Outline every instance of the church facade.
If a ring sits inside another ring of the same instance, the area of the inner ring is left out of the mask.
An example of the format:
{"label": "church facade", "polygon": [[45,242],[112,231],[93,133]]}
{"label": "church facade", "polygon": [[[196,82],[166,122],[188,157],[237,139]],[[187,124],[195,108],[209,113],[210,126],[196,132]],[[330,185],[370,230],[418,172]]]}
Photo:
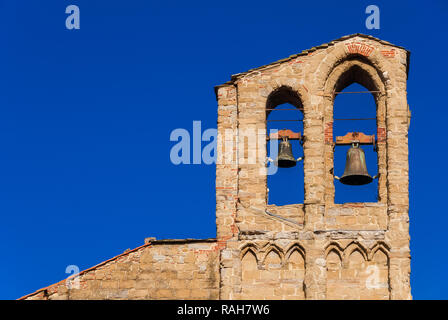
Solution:
{"label": "church facade", "polygon": [[[215,87],[218,109],[218,152],[216,168],[216,215],[217,235],[215,239],[145,240],[145,244],[84,271],[72,279],[65,280],[25,296],[20,299],[411,299],[410,279],[408,134],[410,118],[406,89],[410,52],[403,48],[370,36],[354,34],[312,48],[273,63],[234,75],[229,82]],[[268,204],[267,170],[270,165],[266,146],[275,138],[267,130],[267,117],[272,110],[287,102],[303,113],[303,133],[282,132],[292,139],[299,136],[303,150],[304,202],[281,206]],[[345,142],[349,144],[372,144],[376,152],[378,168],[377,202],[335,203],[335,183],[334,167],[335,147]],[[333,106],[336,95],[352,83],[359,83],[373,95],[376,106],[376,131],[372,137],[354,133],[338,138],[333,133]],[[253,143],[247,143],[253,136],[247,132],[257,132]]]}

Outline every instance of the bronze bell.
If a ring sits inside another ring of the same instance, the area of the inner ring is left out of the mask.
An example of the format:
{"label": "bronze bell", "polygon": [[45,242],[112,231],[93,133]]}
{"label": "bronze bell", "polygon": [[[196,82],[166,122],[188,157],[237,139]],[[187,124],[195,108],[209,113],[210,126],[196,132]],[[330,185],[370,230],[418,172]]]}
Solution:
{"label": "bronze bell", "polygon": [[353,143],[351,148],[347,152],[346,163],[344,172],[343,176],[339,180],[340,182],[347,185],[364,185],[370,183],[373,179],[368,173],[366,165],[366,160],[364,151],[360,148],[358,143]]}
{"label": "bronze bell", "polygon": [[275,162],[278,167],[283,168],[288,168],[293,167],[296,165],[296,161],[297,162],[292,153],[292,147],[287,137],[282,137],[282,141],[279,144],[279,153],[277,158]]}

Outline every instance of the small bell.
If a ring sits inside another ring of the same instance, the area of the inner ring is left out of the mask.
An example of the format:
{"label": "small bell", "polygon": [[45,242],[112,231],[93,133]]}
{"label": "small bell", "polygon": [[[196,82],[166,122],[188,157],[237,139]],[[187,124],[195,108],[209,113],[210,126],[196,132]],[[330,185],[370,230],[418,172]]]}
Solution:
{"label": "small bell", "polygon": [[360,148],[358,143],[353,143],[351,148],[347,152],[346,163],[344,173],[340,179],[339,177],[340,182],[347,185],[364,185],[372,182],[373,178],[369,175],[367,170],[366,163],[365,155],[364,151]]}
{"label": "small bell", "polygon": [[297,162],[292,153],[292,147],[287,137],[282,137],[282,141],[279,144],[279,153],[277,158],[275,162],[278,167],[283,168],[288,168],[293,167],[296,165],[296,161]]}

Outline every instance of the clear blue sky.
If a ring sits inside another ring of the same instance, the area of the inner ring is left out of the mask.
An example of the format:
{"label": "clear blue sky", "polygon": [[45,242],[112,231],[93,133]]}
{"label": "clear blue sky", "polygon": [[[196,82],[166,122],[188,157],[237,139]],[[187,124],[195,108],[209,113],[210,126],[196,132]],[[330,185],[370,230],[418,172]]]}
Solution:
{"label": "clear blue sky", "polygon": [[[448,6],[446,1],[203,1],[121,1],[51,0],[46,1],[0,0],[0,215],[0,299],[14,299],[65,278],[65,266],[73,264],[85,269],[143,243],[145,237],[170,238],[215,238],[215,167],[211,165],[172,165],[168,154],[174,143],[169,141],[170,132],[176,128],[192,129],[192,120],[201,120],[203,129],[216,127],[217,109],[213,86],[229,80],[230,75],[280,59],[347,34],[366,33],[405,47],[412,52],[408,88],[408,100],[413,116],[409,135],[410,155],[410,212],[412,267],[411,285],[414,298],[448,298],[447,257],[445,253],[448,218],[447,209],[447,148],[446,67]],[[362,104],[373,103],[370,96],[337,97],[336,103],[340,116],[351,115]],[[77,4],[81,11],[81,30],[65,29],[65,7],[70,4]],[[364,9],[371,3],[380,7],[380,30],[366,30]],[[343,163],[336,165],[336,173],[342,175]],[[290,201],[279,196],[278,201]]]}

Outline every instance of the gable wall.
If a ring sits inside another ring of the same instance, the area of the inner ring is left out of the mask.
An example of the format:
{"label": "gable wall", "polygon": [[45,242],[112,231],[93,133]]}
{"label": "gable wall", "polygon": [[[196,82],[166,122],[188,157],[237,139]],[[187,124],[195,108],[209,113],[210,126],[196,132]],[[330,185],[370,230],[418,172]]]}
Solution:
{"label": "gable wall", "polygon": [[[304,290],[303,296],[291,292],[288,286],[269,292],[268,297],[317,299],[350,297],[380,299],[411,299],[409,279],[410,267],[408,209],[408,149],[407,145],[408,109],[406,98],[407,54],[405,50],[362,37],[353,37],[297,57],[236,76],[231,83],[217,88],[218,106],[218,130],[224,141],[232,140],[239,148],[218,150],[224,159],[230,154],[235,162],[217,165],[217,220],[218,240],[226,242],[226,247],[221,253],[221,298],[232,299],[257,297],[257,288],[271,286],[268,274],[269,264],[264,263],[266,251],[275,246],[279,262],[271,272],[278,273],[278,281],[287,283],[289,279],[285,274],[289,262],[287,256],[289,246],[295,244],[303,247],[304,271],[303,276]],[[379,201],[374,203],[349,203],[341,205],[334,203],[333,153],[332,110],[334,89],[341,74],[357,64],[369,80],[381,93],[377,95],[378,159],[380,176],[379,185]],[[270,94],[285,86],[300,96],[304,112],[304,177],[305,199],[303,204],[284,206],[267,205],[266,170],[266,135],[266,105]],[[336,244],[339,248],[341,272],[333,272],[328,262],[327,248]],[[245,132],[255,129],[260,138],[256,147],[243,145]],[[350,243],[359,247],[363,261],[355,254],[351,260]],[[251,153],[263,153],[256,163],[248,163]],[[374,252],[381,244],[384,257],[374,257]],[[374,270],[376,281],[373,287],[367,278]],[[346,292],[350,273],[354,281],[349,287],[352,293]],[[248,246],[255,247],[247,257],[243,254]],[[227,129],[236,133],[232,137],[225,133]],[[266,214],[267,210],[281,218]],[[253,270],[255,260],[258,268]]]}
{"label": "gable wall", "polygon": [[[411,299],[409,278],[410,266],[408,200],[408,109],[406,97],[407,55],[405,50],[363,37],[351,37],[285,61],[240,75],[230,83],[217,88],[218,108],[218,162],[216,166],[216,213],[217,241],[200,241],[154,242],[117,257],[82,273],[79,278],[79,288],[68,289],[65,281],[24,297],[28,299],[387,299]],[[341,74],[357,64],[381,93],[377,97],[379,185],[379,202],[334,204],[334,180],[330,170],[333,166],[333,93]],[[305,202],[286,206],[267,205],[266,168],[264,161],[248,162],[249,155],[261,153],[260,159],[266,158],[266,104],[271,93],[286,86],[300,97],[304,115],[304,176]],[[244,144],[245,132],[256,132],[257,145],[246,148]]]}
{"label": "gable wall", "polygon": [[216,242],[194,242],[191,243],[151,244],[121,256],[83,273],[79,277],[79,288],[76,288],[76,280],[68,284],[64,281],[37,292],[26,297],[26,299],[34,300],[59,299],[63,300],[74,299],[198,299],[218,299],[219,295],[218,285],[219,281],[218,258],[218,252]]}

